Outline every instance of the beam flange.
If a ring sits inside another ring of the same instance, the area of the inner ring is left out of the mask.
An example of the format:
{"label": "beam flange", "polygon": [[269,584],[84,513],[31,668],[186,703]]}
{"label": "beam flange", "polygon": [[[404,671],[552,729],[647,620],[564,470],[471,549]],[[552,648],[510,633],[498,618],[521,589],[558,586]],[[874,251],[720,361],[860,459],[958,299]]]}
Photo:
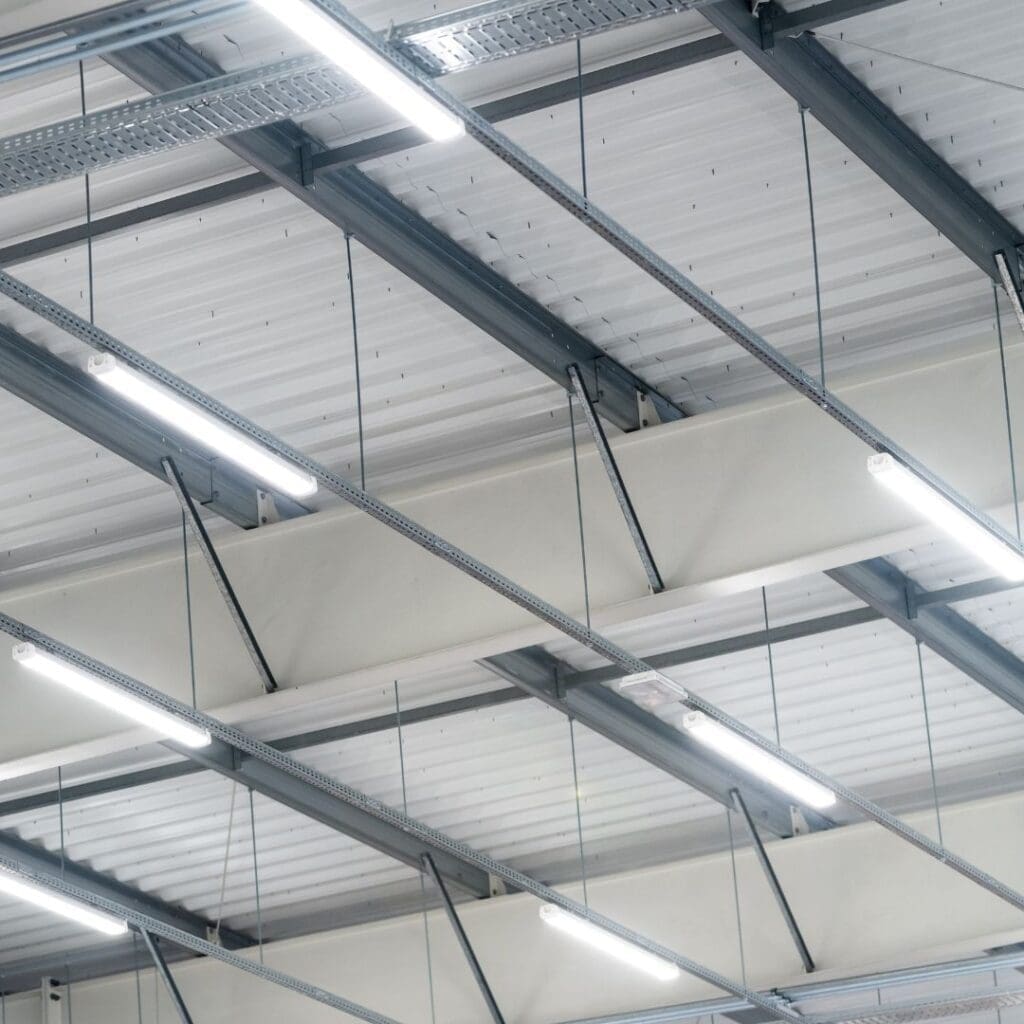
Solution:
{"label": "beam flange", "polygon": [[[760,780],[726,761],[652,714],[598,682],[575,682],[573,671],[542,648],[536,647],[511,652],[482,660],[480,664],[543,702],[727,807],[732,807],[732,789],[742,786],[760,823],[778,836],[793,835],[790,803]],[[807,808],[801,808],[810,827],[818,831],[833,827],[834,821]]]}
{"label": "beam flange", "polygon": [[762,48],[759,28],[745,0],[724,0],[700,11],[707,20],[812,115],[992,279],[1000,282],[994,256],[1001,251],[1009,255],[1011,273],[1018,289],[1021,281],[1017,248],[1024,240],[1022,234],[808,32],[797,37],[779,36],[770,50]]}
{"label": "beam flange", "polygon": [[[115,901],[122,906],[149,917],[181,932],[206,940],[213,929],[213,925],[200,916],[135,888],[20,838],[8,832],[0,832],[0,858],[16,867],[19,872],[33,876],[62,876],[78,888],[102,899]],[[220,930],[220,941],[226,949],[244,949],[254,945],[254,940],[243,933],[223,926]]]}
{"label": "beam flange", "polygon": [[[679,419],[684,414],[677,406],[598,347],[402,203],[353,166],[318,174],[314,190],[304,186],[298,173],[295,155],[307,144],[315,155],[324,147],[290,121],[220,139],[222,144],[441,300],[564,388],[569,388],[567,367],[574,362],[601,381],[597,402],[602,415],[624,431],[640,427],[636,393],[647,394],[662,422]],[[162,40],[107,56],[108,63],[151,92],[166,92],[217,77],[222,70],[183,43]]]}
{"label": "beam flange", "polygon": [[[199,502],[239,526],[253,527],[259,524],[257,490],[264,485],[199,448],[190,439],[166,426],[159,426],[124,399],[98,384],[90,375],[56,357],[7,326],[0,324],[0,386],[164,482],[166,479],[160,460],[168,455],[176,460],[185,489]],[[293,518],[309,511],[292,499],[275,493],[275,501],[282,518]]]}
{"label": "beam flange", "polygon": [[999,644],[957,612],[947,606],[926,602],[929,593],[885,559],[877,558],[827,571],[827,575],[944,659],[1020,712],[1024,713],[1024,661]]}

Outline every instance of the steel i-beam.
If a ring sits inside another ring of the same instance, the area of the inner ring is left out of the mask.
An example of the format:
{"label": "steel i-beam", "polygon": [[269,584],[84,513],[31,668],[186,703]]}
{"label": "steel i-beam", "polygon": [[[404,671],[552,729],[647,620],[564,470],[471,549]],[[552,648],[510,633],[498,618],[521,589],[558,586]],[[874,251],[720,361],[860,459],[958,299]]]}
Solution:
{"label": "steel i-beam", "polygon": [[483,970],[469,940],[443,879],[437,869],[430,854],[424,854],[422,861],[423,870],[429,875],[440,894],[445,912],[487,1007],[494,1024],[505,1024],[504,1020]]}
{"label": "steel i-beam", "polygon": [[[381,523],[535,616],[629,674],[651,671],[651,665],[361,488],[346,480],[100,329],[46,297],[0,272],[0,286],[19,302],[87,344],[110,353],[277,454],[310,472],[319,484]],[[691,690],[684,703],[693,710],[700,711],[770,755],[832,791],[836,797],[938,861],[1019,909],[1024,909],[1024,896],[868,799],[773,742]],[[529,891],[538,883],[502,865],[466,848],[465,856],[477,858],[484,872],[512,872],[506,880]],[[4,616],[5,630],[29,642],[35,632]],[[708,980],[703,966],[672,954],[678,966]],[[149,699],[168,700],[166,696],[147,689]],[[726,989],[734,983],[713,972]],[[623,927],[610,921],[602,926],[614,931]],[[141,685],[119,675],[127,687]],[[440,836],[441,845],[451,844],[450,837]],[[264,744],[272,759],[281,756]],[[571,912],[586,911],[585,907],[575,904]],[[72,651],[72,658],[84,657]]]}
{"label": "steel i-beam", "polygon": [[[441,87],[372,32],[336,0],[308,0],[335,22],[463,122],[466,132],[560,206],[711,323],[874,451],[890,454],[988,532],[1012,548],[1020,550],[1020,544],[1004,527],[973,505],[946,482],[789,359],[675,267],[623,227],[586,196],[581,194],[470,108]],[[704,13],[712,15],[719,7],[711,4]],[[998,249],[1014,251],[1009,242]],[[990,250],[989,259],[994,261],[994,250]]]}
{"label": "steel i-beam", "polygon": [[165,457],[161,461],[168,480],[179,502],[186,520],[200,548],[218,588],[267,693],[277,691],[277,683],[210,538],[173,458]]}
{"label": "steel i-beam", "polygon": [[1022,285],[1017,248],[1024,240],[1022,234],[808,32],[794,38],[776,35],[771,48],[764,48],[758,19],[752,16],[747,0],[724,0],[701,11],[705,18],[922,215],[993,280],[1000,281],[995,262],[997,252],[1007,254],[1015,291]]}
{"label": "steel i-beam", "polygon": [[593,402],[577,366],[572,364],[568,369],[572,390],[584,414],[587,424],[599,453],[614,494],[647,577],[652,592],[659,593],[664,589],[664,584],[643,530]]}

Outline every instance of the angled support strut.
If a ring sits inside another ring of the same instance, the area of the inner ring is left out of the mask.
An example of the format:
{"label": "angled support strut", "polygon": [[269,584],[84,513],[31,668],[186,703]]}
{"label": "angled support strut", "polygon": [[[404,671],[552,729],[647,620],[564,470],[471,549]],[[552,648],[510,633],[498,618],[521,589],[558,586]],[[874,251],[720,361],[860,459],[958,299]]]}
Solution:
{"label": "angled support strut", "polygon": [[810,973],[815,970],[815,965],[778,878],[768,856],[753,819],[739,790],[734,788],[731,793],[735,808],[742,816],[752,841],[755,852],[796,947],[806,972]]}
{"label": "angled support strut", "polygon": [[455,908],[443,879],[437,869],[432,856],[427,852],[421,858],[424,870],[431,878],[440,894],[446,914],[490,1013],[495,1024],[505,1024],[503,1017]]}
{"label": "angled support strut", "polygon": [[139,929],[143,939],[168,992],[169,997],[182,1024],[194,1024],[191,1017],[156,939],[146,929]]}
{"label": "angled support strut", "polygon": [[165,456],[161,463],[193,534],[202,552],[222,596],[267,693],[272,693],[278,689],[277,683],[209,536],[173,459]]}
{"label": "angled support strut", "polygon": [[615,496],[625,519],[630,534],[648,579],[652,592],[659,593],[664,589],[663,581],[627,490],[594,405],[577,365],[573,364],[567,368],[574,395],[579,403],[598,450]]}

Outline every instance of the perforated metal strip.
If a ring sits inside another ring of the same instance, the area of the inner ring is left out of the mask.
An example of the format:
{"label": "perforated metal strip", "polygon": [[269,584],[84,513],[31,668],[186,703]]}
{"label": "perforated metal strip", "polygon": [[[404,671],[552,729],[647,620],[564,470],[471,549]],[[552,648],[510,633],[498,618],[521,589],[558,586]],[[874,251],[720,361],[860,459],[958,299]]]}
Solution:
{"label": "perforated metal strip", "polygon": [[68,898],[97,908],[127,921],[132,925],[200,954],[223,962],[263,980],[287,989],[371,1024],[399,1024],[394,1019],[304,981],[228,950],[222,947],[67,882],[60,878],[26,869],[16,860],[0,856],[0,866],[27,880]]}
{"label": "perforated metal strip", "polygon": [[[212,413],[283,457],[308,470],[327,489],[511,601],[621,668],[625,675],[652,670],[647,663],[401,513],[347,481],[97,327],[0,270],[0,292],[96,349],[111,353]],[[962,858],[958,857],[877,805],[809,765],[691,692],[687,704],[733,729],[764,750],[831,789],[839,797],[887,829],[1015,907],[1024,911],[1024,896]]]}
{"label": "perforated metal strip", "polygon": [[154,97],[69,120],[0,140],[0,196],[79,176],[87,172],[181,147],[201,140],[222,137],[328,107],[359,94],[359,89],[340,71],[317,57],[303,56],[265,68],[237,73]]}
{"label": "perforated metal strip", "polygon": [[572,0],[522,0],[512,3],[496,0],[472,6],[468,11],[460,11],[401,26],[391,34],[389,41],[429,74],[436,75],[459,70],[597,33],[703,5],[715,0]]}
{"label": "perforated metal strip", "polygon": [[0,614],[0,630],[21,641],[29,642],[63,660],[108,681],[123,690],[200,726],[244,754],[280,769],[303,782],[369,814],[410,835],[424,840],[546,902],[554,903],[635,945],[677,965],[682,970],[769,1012],[773,1017],[797,1024],[805,1024],[809,1019],[790,1009],[784,999],[774,995],[763,995],[748,989],[714,970],[676,952],[563,895],[517,870],[343,783],[236,729],[94,659],[4,614]]}

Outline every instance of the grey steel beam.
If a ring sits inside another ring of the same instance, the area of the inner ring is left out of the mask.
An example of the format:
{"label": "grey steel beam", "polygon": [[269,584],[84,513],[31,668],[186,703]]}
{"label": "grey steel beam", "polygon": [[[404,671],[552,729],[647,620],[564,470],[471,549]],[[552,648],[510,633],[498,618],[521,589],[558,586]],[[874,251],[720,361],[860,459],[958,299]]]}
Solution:
{"label": "grey steel beam", "polygon": [[355,839],[418,870],[422,870],[422,855],[432,853],[443,876],[479,899],[491,895],[488,874],[456,857],[443,844],[415,836],[393,823],[385,820],[357,801],[348,801],[307,784],[292,771],[285,770],[268,759],[253,756],[241,746],[217,737],[209,746],[193,750],[167,741],[167,747],[201,765],[331,828]]}
{"label": "grey steel beam", "polygon": [[[257,490],[266,486],[212,455],[184,435],[154,421],[130,403],[98,383],[90,375],[65,362],[8,327],[0,323],[0,386],[166,483],[161,459],[169,455],[176,460],[185,488],[200,503],[243,528],[259,525]],[[309,511],[289,497],[275,493],[276,508],[283,518],[292,518]]]}
{"label": "grey steel beam", "polygon": [[56,894],[88,905],[127,921],[131,928],[164,938],[187,950],[228,964],[260,979],[277,985],[372,1024],[397,1024],[391,1018],[328,991],[272,968],[152,915],[145,909],[114,894],[99,892],[60,872],[59,867],[42,863],[29,865],[0,851],[0,866]]}
{"label": "grey steel beam", "polygon": [[885,559],[878,558],[827,571],[827,575],[937,654],[1020,712],[1024,713],[1024,662],[952,609],[943,605],[921,602],[927,592]]}
{"label": "grey steel beam", "polygon": [[430,854],[423,854],[422,864],[426,874],[430,876],[440,895],[445,912],[487,1007],[494,1024],[505,1024],[504,1020],[492,991],[477,957],[474,951],[443,880]]}
{"label": "grey steel beam", "polygon": [[159,947],[158,940],[145,929],[141,927],[140,932],[157,970],[163,981],[171,1002],[182,1024],[194,1024],[162,952]]}
{"label": "grey steel beam", "polygon": [[747,0],[725,0],[700,12],[717,29],[933,225],[995,282],[1000,281],[995,261],[996,253],[1005,252],[1017,290],[1021,283],[1017,248],[1024,240],[1024,236],[810,34],[776,36],[772,47],[763,49],[759,19],[752,17]]}
{"label": "grey steel beam", "polygon": [[[562,386],[569,388],[567,367],[574,362],[599,382],[598,403],[602,415],[625,431],[640,426],[636,394],[648,395],[662,421],[678,419],[683,415],[673,403],[470,253],[352,166],[317,175],[315,189],[303,186],[298,170],[298,153],[307,145],[316,154],[323,146],[292,123],[284,123],[221,139],[221,143],[423,287]],[[201,82],[221,74],[218,67],[182,43],[161,40],[109,55],[106,60],[134,81],[153,92],[163,92]]]}
{"label": "grey steel beam", "polygon": [[[696,742],[686,733],[673,727],[600,683],[592,682],[574,683],[574,672],[539,646],[483,659],[480,664],[555,709],[727,807],[732,807],[732,789],[742,786],[760,823],[778,836],[791,836],[794,830],[789,800],[772,787]],[[808,808],[800,808],[809,826],[817,830],[832,828],[835,823],[827,817]]]}
{"label": "grey steel beam", "polygon": [[[307,470],[325,488],[369,516],[614,665],[627,674],[651,671],[650,664],[391,506],[281,440],[53,300],[0,272],[0,291],[93,348],[112,355],[282,457]],[[830,790],[837,798],[942,864],[1019,909],[1024,909],[1024,895],[951,851],[890,812],[781,747],[691,690],[684,701],[691,710],[699,711],[768,754]],[[561,898],[530,878],[403,816],[406,831],[432,835],[447,848],[458,845],[463,858],[517,886],[558,904]],[[4,631],[23,640],[48,645],[53,654],[79,660],[127,689],[138,688],[157,703],[171,699],[107,668],[3,615]],[[818,384],[733,319],[729,320],[769,360],[780,363],[798,385],[805,381],[820,400],[823,394]],[[733,992],[733,983],[701,965],[672,953],[667,957],[648,943],[645,948],[675,962],[681,968]],[[831,396],[828,413],[880,442],[884,436]],[[327,792],[348,794],[352,803],[363,804],[365,796],[305,768],[306,776]],[[604,918],[600,926],[642,946],[648,941]],[[256,742],[206,716],[199,716],[239,743]],[[918,471],[961,504],[965,501],[922,466]],[[285,756],[262,744],[257,745],[268,763],[275,764]],[[174,713],[195,716],[199,712],[173,701]],[[587,916],[587,908],[570,901],[562,907]],[[688,282],[685,277],[666,265],[671,281]],[[729,316],[707,295],[701,301]],[[911,466],[919,465],[906,454],[904,461]],[[988,523],[988,518],[977,512],[978,521]],[[541,168],[542,178],[551,173]]]}
{"label": "grey steel beam", "polygon": [[179,502],[186,520],[198,544],[218,588],[267,693],[275,692],[278,688],[275,678],[241,605],[180,472],[173,458],[165,457],[160,460],[167,478]]}
{"label": "grey steel beam", "polygon": [[[371,842],[375,839],[371,818],[394,838],[395,856],[404,859],[399,833],[420,847],[418,856],[427,853],[444,858],[437,861],[438,870],[447,876],[445,862],[453,858],[463,869],[463,878],[475,874],[489,881],[491,875],[504,883],[509,889],[523,891],[585,919],[616,936],[678,966],[682,970],[791,1024],[803,1024],[803,1018],[773,994],[756,992],[705,965],[664,946],[548,886],[513,867],[276,750],[265,743],[119,671],[0,612],[0,631],[21,641],[28,642],[131,695],[208,731],[213,741],[205,748],[189,748],[164,740],[166,747],[290,806],[343,832]],[[1024,897],[992,879],[988,880],[1024,910]],[[177,941],[163,926],[154,928],[135,917],[131,922]],[[981,885],[987,877],[972,868]],[[354,834],[348,827],[351,820],[356,821]],[[347,811],[356,813],[345,821]]]}
{"label": "grey steel beam", "polygon": [[815,970],[815,965],[787,898],[761,839],[755,822],[739,789],[732,790],[733,805],[742,817],[753,845],[757,858],[796,947],[806,972],[810,973]]}
{"label": "grey steel beam", "polygon": [[[62,875],[69,883],[102,899],[114,901],[136,913],[145,915],[179,931],[205,940],[215,927],[199,915],[169,903],[101,873],[6,832],[0,832],[0,859],[15,866],[20,873],[33,876]],[[226,949],[244,949],[256,944],[247,934],[223,926],[220,930],[220,940]]]}
{"label": "grey steel beam", "polygon": [[[476,106],[475,111],[492,123],[539,110],[626,85],[734,52],[736,48],[722,35],[716,34],[584,73],[581,77],[567,78]],[[0,267],[11,267],[34,258],[58,252],[87,240],[269,190],[277,186],[267,175],[257,172],[118,213],[93,219],[91,225],[79,224],[0,248]],[[315,171],[351,165],[423,145],[424,135],[408,127],[314,154],[313,163]],[[893,5],[906,0],[830,0],[775,18],[775,34],[794,33]]]}
{"label": "grey steel beam", "polygon": [[599,418],[597,410],[577,366],[573,365],[568,368],[572,392],[581,408],[601,459],[617,502],[623,514],[629,532],[653,593],[659,593],[664,590],[664,584],[629,494]]}

